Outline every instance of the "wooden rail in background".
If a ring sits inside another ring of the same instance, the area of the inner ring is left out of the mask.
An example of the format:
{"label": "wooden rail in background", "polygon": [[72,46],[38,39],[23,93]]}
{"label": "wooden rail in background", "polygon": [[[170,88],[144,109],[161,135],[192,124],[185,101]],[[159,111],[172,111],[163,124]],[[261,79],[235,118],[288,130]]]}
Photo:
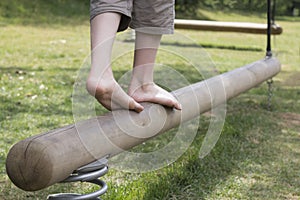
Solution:
{"label": "wooden rail in background", "polygon": [[[175,29],[189,29],[193,30],[210,31],[231,32],[247,33],[256,34],[267,34],[267,24],[252,23],[240,22],[227,22],[213,21],[193,20],[175,19]],[[272,33],[273,35],[277,35],[282,34],[283,30],[279,25],[273,24],[272,27]]]}

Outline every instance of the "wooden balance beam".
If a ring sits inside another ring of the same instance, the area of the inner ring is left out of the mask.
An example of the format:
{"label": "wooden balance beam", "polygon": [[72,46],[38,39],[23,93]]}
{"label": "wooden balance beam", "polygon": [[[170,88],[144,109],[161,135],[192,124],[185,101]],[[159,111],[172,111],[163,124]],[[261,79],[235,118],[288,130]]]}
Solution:
{"label": "wooden balance beam", "polygon": [[[178,111],[155,104],[145,103],[145,110],[139,114],[132,111],[121,110],[74,124],[45,133],[28,138],[15,144],[10,150],[7,157],[6,164],[7,173],[12,182],[21,189],[28,191],[36,191],[64,180],[75,170],[107,155],[111,157],[142,143],[147,140],[172,128],[177,127],[180,123],[194,118],[216,106],[260,84],[266,80],[276,75],[280,70],[280,62],[275,58],[267,58],[228,72],[177,90],[173,92],[183,106],[182,111]],[[120,128],[120,122],[127,127]],[[133,135],[139,136],[138,138]]]}
{"label": "wooden balance beam", "polygon": [[[252,23],[240,22],[227,22],[213,21],[191,20],[175,19],[175,29],[189,29],[194,30],[211,31],[232,32],[246,33],[259,34],[267,34],[267,24]],[[271,32],[273,35],[277,35],[282,34],[283,30],[279,25],[273,24],[271,28]]]}

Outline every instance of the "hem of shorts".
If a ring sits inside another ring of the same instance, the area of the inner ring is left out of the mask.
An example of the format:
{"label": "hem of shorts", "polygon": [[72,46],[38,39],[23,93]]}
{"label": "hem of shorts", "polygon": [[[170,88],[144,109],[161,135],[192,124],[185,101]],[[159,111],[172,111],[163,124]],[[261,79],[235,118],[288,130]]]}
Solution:
{"label": "hem of shorts", "polygon": [[142,32],[142,33],[158,35],[167,34],[174,34],[174,27],[168,27],[164,28],[158,27],[137,27],[133,25],[128,26],[138,32]]}
{"label": "hem of shorts", "polygon": [[119,13],[124,15],[130,18],[131,18],[131,13],[128,11],[127,13],[120,9],[114,9],[108,8],[110,9],[100,8],[102,9],[97,11],[97,8],[94,9],[89,12],[91,13],[96,12],[96,14],[90,15],[90,21],[96,17],[97,16],[104,13],[111,12]]}

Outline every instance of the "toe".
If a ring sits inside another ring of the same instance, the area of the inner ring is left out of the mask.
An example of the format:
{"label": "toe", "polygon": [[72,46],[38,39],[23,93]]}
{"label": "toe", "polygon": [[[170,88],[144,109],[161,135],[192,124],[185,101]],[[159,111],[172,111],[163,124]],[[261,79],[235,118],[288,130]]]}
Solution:
{"label": "toe", "polygon": [[137,104],[134,110],[139,113],[143,111],[144,109],[144,107],[139,104]]}
{"label": "toe", "polygon": [[181,104],[177,102],[174,106],[174,108],[178,110],[182,110],[182,108]]}
{"label": "toe", "polygon": [[133,110],[139,113],[144,110],[144,107],[140,104],[135,101],[136,100],[131,99],[129,103],[129,110]]}

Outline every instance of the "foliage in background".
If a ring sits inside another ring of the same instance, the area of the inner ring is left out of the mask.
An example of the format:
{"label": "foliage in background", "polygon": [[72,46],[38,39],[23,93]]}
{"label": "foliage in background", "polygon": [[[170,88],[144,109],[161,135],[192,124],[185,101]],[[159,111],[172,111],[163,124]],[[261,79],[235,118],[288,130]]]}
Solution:
{"label": "foliage in background", "polygon": [[[177,13],[181,16],[186,16],[187,18],[194,17],[197,12],[198,8],[204,9],[208,9],[222,11],[255,12],[263,13],[266,12],[267,2],[266,0],[176,0],[176,9]],[[293,0],[273,0],[276,4],[276,15],[283,15],[290,14],[290,10]],[[200,18],[202,16],[197,16]]]}
{"label": "foliage in background", "polygon": [[81,22],[89,19],[89,0],[27,0],[16,0],[12,1],[4,0],[0,0],[0,22],[16,23],[29,24],[36,23],[38,18],[38,23],[53,23],[53,20],[56,20],[56,23],[62,23],[60,24],[71,23],[76,23]]}
{"label": "foliage in background", "polygon": [[[56,22],[61,24],[70,23],[82,23],[83,20],[88,21],[89,17],[89,0],[16,0],[12,1],[6,0],[0,0],[0,22],[17,23],[21,22],[24,24],[32,23],[32,19],[38,18],[40,23],[53,23],[53,18],[48,16],[55,17]],[[200,9],[206,9],[215,11],[238,12],[245,12],[247,13],[252,12],[265,13],[267,1],[265,0],[193,0],[176,0],[176,13],[178,18],[208,19],[206,17],[201,15],[198,11]],[[293,0],[276,0],[276,15],[284,15],[289,14],[291,5]]]}
{"label": "foliage in background", "polygon": [[[300,122],[300,56],[299,52],[300,36],[300,17],[280,17],[278,23],[284,28],[284,33],[277,37],[273,50],[282,63],[282,72],[274,78],[273,112],[269,112],[264,109],[267,99],[267,85],[264,84],[228,102],[226,121],[219,142],[210,154],[202,160],[198,158],[198,152],[208,127],[209,113],[202,116],[197,137],[187,152],[176,162],[162,170],[145,174],[133,174],[111,171],[103,178],[109,185],[108,193],[103,196],[104,200],[169,200],[184,199],[195,200],[204,199],[208,200],[223,199],[264,199],[269,200],[300,199],[300,158],[299,154]],[[95,191],[97,188],[84,183],[66,184],[58,184],[37,192],[25,192],[15,187],[8,178],[5,171],[5,161],[9,148],[19,140],[69,124],[73,123],[72,103],[71,97],[78,70],[86,56],[90,53],[88,0],[0,0],[0,7],[0,149],[0,200],[29,200],[46,199],[47,195],[52,193],[69,192],[85,193]],[[196,45],[201,45],[211,56],[218,72],[225,72],[264,57],[265,36],[248,34],[180,30],[180,33],[194,40]],[[265,20],[265,16],[256,13],[252,15],[247,12],[228,12],[216,11],[208,8],[197,10],[207,19],[219,21],[223,20],[230,21],[235,20],[260,22]],[[174,64],[174,57],[162,56],[160,62],[172,67],[195,82],[198,73],[191,73],[190,67]],[[122,61],[122,66],[116,65],[115,71],[118,78],[133,65],[129,59],[126,63]],[[193,50],[194,46],[190,46],[178,40],[178,44],[186,45],[186,50]]]}
{"label": "foliage in background", "polygon": [[175,11],[176,9],[176,15],[181,17],[178,18],[194,18],[196,16],[199,5],[200,0],[176,0]]}

